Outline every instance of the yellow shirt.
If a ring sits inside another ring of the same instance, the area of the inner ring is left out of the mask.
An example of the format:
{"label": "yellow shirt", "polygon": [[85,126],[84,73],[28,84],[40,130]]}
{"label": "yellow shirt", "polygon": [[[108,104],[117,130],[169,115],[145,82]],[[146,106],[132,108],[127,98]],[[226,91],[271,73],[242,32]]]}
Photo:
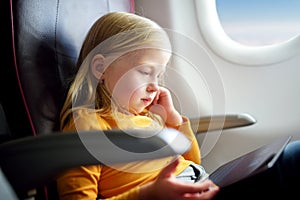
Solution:
{"label": "yellow shirt", "polygon": [[[139,187],[144,184],[154,180],[157,176],[161,169],[174,159],[173,157],[169,157],[152,160],[132,162],[124,164],[120,164],[112,166],[99,165],[91,166],[82,166],[78,168],[68,170],[57,177],[57,187],[60,199],[62,200],[79,199],[112,199],[119,200],[117,199],[137,200],[139,196]],[[118,121],[110,118],[103,118],[98,114],[90,112],[87,110],[82,110],[77,112],[76,116],[64,127],[64,131],[85,130],[106,130],[118,128],[126,129],[127,128],[144,128],[151,127],[154,122],[149,117],[143,116],[130,116],[118,113]],[[187,136],[191,141],[191,147],[189,151],[179,157],[180,163],[175,171],[175,175],[179,174],[182,171],[192,162],[200,164],[200,152],[198,144],[187,117],[183,117],[184,123],[177,127],[172,127],[177,129]]]}

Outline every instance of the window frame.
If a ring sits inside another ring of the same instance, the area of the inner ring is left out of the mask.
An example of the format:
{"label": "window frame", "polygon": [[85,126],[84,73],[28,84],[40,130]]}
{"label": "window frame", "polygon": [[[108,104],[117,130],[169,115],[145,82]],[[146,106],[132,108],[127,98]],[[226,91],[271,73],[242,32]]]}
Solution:
{"label": "window frame", "polygon": [[225,32],[220,22],[217,11],[216,4],[216,0],[194,0],[198,25],[205,41],[210,49],[215,53],[224,59],[234,63],[245,65],[253,66],[266,65],[281,62],[290,58],[297,54],[299,50],[300,44],[300,35],[296,36],[290,39],[276,44],[259,46],[249,46],[238,42],[231,39]]}

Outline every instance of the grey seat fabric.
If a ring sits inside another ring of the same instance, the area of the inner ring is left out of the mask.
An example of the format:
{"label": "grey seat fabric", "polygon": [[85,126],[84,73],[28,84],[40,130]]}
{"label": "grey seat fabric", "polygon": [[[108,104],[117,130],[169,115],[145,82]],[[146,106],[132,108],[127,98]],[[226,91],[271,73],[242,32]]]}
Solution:
{"label": "grey seat fabric", "polygon": [[75,74],[74,67],[83,41],[88,30],[95,20],[104,14],[114,11],[122,11],[131,12],[131,0],[71,0],[13,0],[11,2],[13,19],[12,20],[13,26],[14,52],[16,63],[15,69],[19,80],[19,86],[32,130],[34,134],[44,134],[58,130],[58,115],[70,78]]}

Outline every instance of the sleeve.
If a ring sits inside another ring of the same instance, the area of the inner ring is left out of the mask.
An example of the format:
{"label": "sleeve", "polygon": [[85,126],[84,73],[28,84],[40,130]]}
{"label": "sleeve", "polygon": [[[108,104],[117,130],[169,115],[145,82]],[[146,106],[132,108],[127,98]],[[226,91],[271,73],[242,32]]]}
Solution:
{"label": "sleeve", "polygon": [[88,200],[92,199],[94,200],[97,198],[98,194],[98,183],[100,175],[101,170],[101,166],[87,166],[85,167],[84,166],[77,168],[68,170],[59,175],[56,180],[59,197],[60,200],[84,199]]}
{"label": "sleeve", "polygon": [[183,122],[181,125],[171,128],[174,128],[178,130],[184,134],[191,142],[191,145],[190,150],[183,154],[183,156],[186,160],[190,160],[198,164],[201,164],[201,155],[199,145],[196,137],[191,127],[189,119],[187,117],[183,116]]}

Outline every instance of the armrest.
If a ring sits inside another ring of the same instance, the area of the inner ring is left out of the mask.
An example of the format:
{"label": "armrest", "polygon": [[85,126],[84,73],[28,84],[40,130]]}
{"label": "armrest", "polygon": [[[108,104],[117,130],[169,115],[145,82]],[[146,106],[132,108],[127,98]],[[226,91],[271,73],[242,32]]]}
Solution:
{"label": "armrest", "polygon": [[128,130],[124,131],[118,130],[98,131],[94,131],[74,133],[53,133],[45,135],[28,137],[4,143],[0,145],[0,166],[13,188],[17,191],[25,192],[38,186],[41,186],[52,181],[54,176],[63,170],[84,165],[107,164],[121,163],[142,160],[152,159],[182,154],[190,148],[190,141],[181,133],[174,129],[164,129],[158,132],[143,130]]}
{"label": "armrest", "polygon": [[13,190],[10,184],[0,168],[0,191],[1,199],[10,200],[18,200],[17,195]]}
{"label": "armrest", "polygon": [[221,130],[240,127],[248,126],[252,125],[256,123],[256,121],[252,116],[248,114],[243,113],[241,114],[233,114],[223,115],[207,116],[198,118],[194,118],[190,119],[191,125],[193,129],[193,130],[197,130],[196,133],[205,133],[209,131]]}

